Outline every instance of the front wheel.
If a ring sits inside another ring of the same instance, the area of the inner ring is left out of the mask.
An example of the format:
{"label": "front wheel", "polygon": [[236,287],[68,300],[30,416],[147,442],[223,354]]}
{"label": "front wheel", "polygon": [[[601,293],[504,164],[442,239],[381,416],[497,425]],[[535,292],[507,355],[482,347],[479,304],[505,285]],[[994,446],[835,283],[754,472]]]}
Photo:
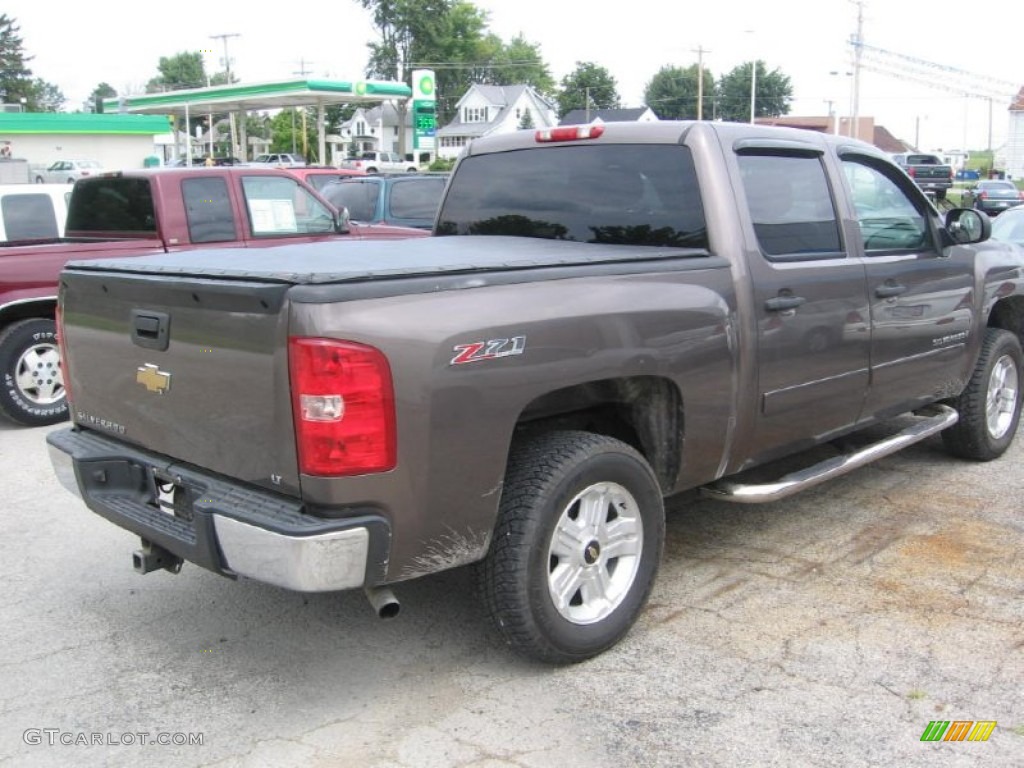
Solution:
{"label": "front wheel", "polygon": [[69,416],[54,322],[48,319],[34,318],[13,323],[0,334],[0,412],[13,421],[26,426],[40,426],[53,424],[64,420]]}
{"label": "front wheel", "polygon": [[599,654],[619,641],[633,625],[651,590],[664,542],[664,510],[660,489],[651,468],[641,455],[623,442],[590,432],[555,432],[515,445],[511,454],[491,549],[478,568],[478,584],[486,609],[507,642],[524,655],[551,663],[577,663]]}
{"label": "front wheel", "polygon": [[956,456],[981,461],[992,460],[1002,455],[1012,442],[1019,423],[1022,399],[1022,350],[1018,339],[1012,332],[990,327],[986,332],[979,357],[967,386],[953,404],[959,413],[959,422],[942,433],[946,448]]}
{"label": "front wheel", "polygon": [[37,184],[41,184],[44,183],[44,179],[42,176],[38,176],[34,179]]}

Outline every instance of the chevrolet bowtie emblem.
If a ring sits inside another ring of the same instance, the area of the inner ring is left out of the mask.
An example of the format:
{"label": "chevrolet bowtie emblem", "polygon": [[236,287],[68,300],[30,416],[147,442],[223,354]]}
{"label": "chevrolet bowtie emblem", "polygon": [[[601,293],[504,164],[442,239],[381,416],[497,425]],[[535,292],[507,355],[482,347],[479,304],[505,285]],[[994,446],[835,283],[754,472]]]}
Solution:
{"label": "chevrolet bowtie emblem", "polygon": [[169,391],[171,383],[171,374],[159,370],[157,365],[151,364],[146,364],[137,369],[136,381],[146,387],[149,392],[154,392],[163,395]]}

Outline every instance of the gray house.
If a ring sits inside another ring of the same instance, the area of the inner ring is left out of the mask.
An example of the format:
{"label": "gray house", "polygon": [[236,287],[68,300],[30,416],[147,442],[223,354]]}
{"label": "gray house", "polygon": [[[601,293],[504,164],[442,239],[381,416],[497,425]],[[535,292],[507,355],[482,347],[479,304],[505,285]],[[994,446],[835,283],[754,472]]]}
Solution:
{"label": "gray house", "polygon": [[644,122],[657,121],[658,117],[648,106],[638,108],[616,108],[583,110],[585,109],[570,110],[560,121],[560,125],[580,125],[598,122]]}

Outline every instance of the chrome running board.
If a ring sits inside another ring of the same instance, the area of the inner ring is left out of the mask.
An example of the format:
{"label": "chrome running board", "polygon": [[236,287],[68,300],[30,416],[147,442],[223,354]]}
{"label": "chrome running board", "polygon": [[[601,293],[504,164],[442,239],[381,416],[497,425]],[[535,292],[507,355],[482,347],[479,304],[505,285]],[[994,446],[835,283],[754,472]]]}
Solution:
{"label": "chrome running board", "polygon": [[727,479],[717,481],[700,489],[701,495],[707,498],[737,503],[760,503],[780,500],[871,463],[952,426],[958,421],[958,412],[953,408],[943,405],[932,405],[914,413],[924,418],[898,433],[850,454],[833,457],[804,469],[786,475],[774,482],[758,484],[746,484]]}

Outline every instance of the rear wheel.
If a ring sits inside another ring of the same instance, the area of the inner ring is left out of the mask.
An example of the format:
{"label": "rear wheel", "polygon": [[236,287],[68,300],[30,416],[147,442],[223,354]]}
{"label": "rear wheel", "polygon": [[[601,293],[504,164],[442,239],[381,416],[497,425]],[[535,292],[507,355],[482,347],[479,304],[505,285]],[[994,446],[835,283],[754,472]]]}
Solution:
{"label": "rear wheel", "polygon": [[28,426],[39,426],[53,424],[66,419],[68,410],[54,324],[52,320],[35,318],[12,323],[0,335],[0,412],[15,422]]}
{"label": "rear wheel", "polygon": [[44,183],[44,179],[42,176],[38,176],[34,179],[36,183],[40,184]]}
{"label": "rear wheel", "polygon": [[619,641],[634,623],[649,594],[657,570],[664,539],[664,513],[661,492],[653,472],[642,456],[623,442],[593,433],[567,431],[548,434],[514,446],[510,459],[497,524],[490,551],[478,568],[478,582],[486,609],[507,642],[519,652],[542,661],[558,663],[578,662],[599,654]]}
{"label": "rear wheel", "polygon": [[952,405],[959,411],[959,422],[942,433],[946,447],[952,454],[969,459],[987,461],[1001,456],[1011,444],[1019,423],[1022,398],[1022,354],[1020,342],[1014,334],[1003,329],[988,328],[975,369],[965,389]]}

